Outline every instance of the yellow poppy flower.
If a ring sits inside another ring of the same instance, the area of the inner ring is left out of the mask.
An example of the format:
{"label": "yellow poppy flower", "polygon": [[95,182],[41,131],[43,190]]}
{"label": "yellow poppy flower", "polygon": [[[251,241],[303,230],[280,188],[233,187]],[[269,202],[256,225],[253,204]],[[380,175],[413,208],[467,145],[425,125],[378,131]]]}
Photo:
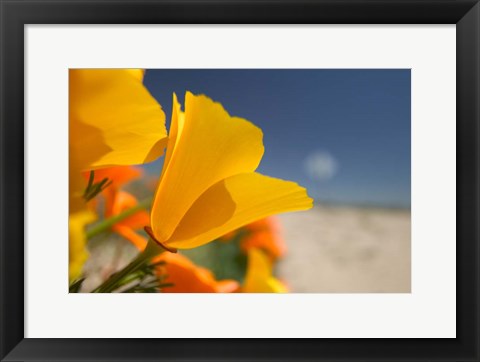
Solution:
{"label": "yellow poppy flower", "polygon": [[93,220],[93,214],[88,210],[82,197],[86,183],[82,176],[83,171],[114,165],[122,165],[139,164],[152,161],[162,154],[167,142],[164,113],[159,105],[142,84],[144,71],[137,69],[70,69],[69,74],[69,241],[69,276],[71,280],[79,276],[83,265],[88,255],[85,246],[84,226]]}
{"label": "yellow poppy flower", "polygon": [[233,280],[225,280],[217,281],[211,271],[205,268],[200,267],[196,265],[183,255],[168,253],[163,253],[153,259],[153,263],[162,261],[166,263],[157,268],[159,276],[167,276],[161,283],[170,283],[174,285],[162,289],[162,293],[228,293],[236,291],[239,286],[237,282]]}
{"label": "yellow poppy flower", "polygon": [[70,197],[70,212],[74,212],[82,208],[82,194],[85,183],[80,174],[83,171],[116,165],[125,165],[140,164],[154,160],[162,154],[167,142],[167,136],[165,126],[165,116],[160,106],[143,85],[143,71],[138,69],[70,69],[69,74],[69,153]]}
{"label": "yellow poppy flower", "polygon": [[246,293],[286,293],[289,291],[284,284],[272,275],[272,263],[268,256],[259,249],[251,248],[248,252],[248,259],[247,272],[243,287],[241,288],[241,292]]}
{"label": "yellow poppy flower", "polygon": [[162,154],[167,142],[165,124],[165,115],[160,106],[143,85],[143,71],[138,69],[71,69],[69,73],[69,94],[70,146],[73,153],[82,170],[118,165],[126,165],[139,164],[153,161]]}
{"label": "yellow poppy flower", "polygon": [[255,172],[263,155],[262,131],[247,120],[229,115],[222,106],[203,95],[196,96],[187,91],[185,99],[185,112],[181,111],[180,105],[174,95],[171,126],[164,165],[151,210],[151,228],[149,232],[158,243],[170,248],[186,249],[200,246],[244,225],[270,215],[290,211],[304,210],[312,207],[312,199],[308,197],[306,190],[295,183],[265,176]]}
{"label": "yellow poppy flower", "polygon": [[70,215],[69,220],[69,280],[72,281],[80,276],[82,271],[83,265],[87,259],[89,254],[86,248],[87,241],[85,233],[85,226],[90,223],[96,220],[96,216],[91,210],[85,210]]}

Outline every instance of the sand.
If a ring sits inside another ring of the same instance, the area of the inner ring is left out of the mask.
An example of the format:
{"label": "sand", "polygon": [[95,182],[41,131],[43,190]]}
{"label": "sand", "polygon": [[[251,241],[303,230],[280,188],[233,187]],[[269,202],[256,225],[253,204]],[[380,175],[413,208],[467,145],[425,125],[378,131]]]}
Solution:
{"label": "sand", "polygon": [[329,206],[317,207],[305,212],[290,213],[279,216],[288,248],[288,254],[278,265],[277,270],[278,276],[288,284],[292,292],[329,293],[409,293],[411,289],[411,218],[409,210]]}
{"label": "sand", "polygon": [[[411,266],[410,249],[410,211],[402,210],[325,206],[316,208],[303,212],[289,213],[278,216],[288,248],[287,256],[277,264],[276,274],[287,283],[292,292],[327,293],[387,292],[406,293],[410,292],[410,272]],[[117,238],[117,243],[102,242],[102,237],[90,244],[91,256],[84,268],[89,277],[85,280],[82,291],[89,291],[98,285],[111,273],[125,266],[137,251],[129,242],[113,235],[109,237]]]}

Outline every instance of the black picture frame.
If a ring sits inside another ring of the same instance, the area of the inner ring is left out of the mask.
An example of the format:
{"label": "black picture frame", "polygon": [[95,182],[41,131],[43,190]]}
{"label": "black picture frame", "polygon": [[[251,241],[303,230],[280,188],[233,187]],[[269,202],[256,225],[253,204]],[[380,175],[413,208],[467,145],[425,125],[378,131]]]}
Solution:
{"label": "black picture frame", "polygon": [[[1,206],[1,284],[0,305],[1,345],[0,356],[2,361],[94,361],[209,360],[244,361],[248,360],[391,361],[479,361],[479,212],[479,206],[480,44],[480,6],[477,0],[360,0],[324,1],[206,0],[190,1],[178,0],[76,1],[60,0],[40,1],[0,0],[1,22],[1,104],[1,160],[0,202]],[[164,23],[216,24],[220,23],[271,24],[456,24],[457,126],[457,272],[457,338],[453,339],[28,339],[24,338],[24,142],[24,25],[29,24],[159,24]]]}

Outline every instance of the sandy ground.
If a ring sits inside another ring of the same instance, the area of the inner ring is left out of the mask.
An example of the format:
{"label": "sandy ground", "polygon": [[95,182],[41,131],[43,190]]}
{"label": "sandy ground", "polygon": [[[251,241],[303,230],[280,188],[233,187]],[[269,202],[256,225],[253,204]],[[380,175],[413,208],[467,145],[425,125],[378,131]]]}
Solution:
{"label": "sandy ground", "polygon": [[[288,252],[284,259],[279,262],[276,272],[277,276],[288,284],[291,292],[329,293],[378,292],[391,292],[406,293],[410,292],[410,272],[411,268],[410,247],[410,211],[400,210],[328,206],[318,207],[305,212],[290,213],[278,216],[283,228],[283,234],[288,246]],[[117,243],[103,243],[101,238],[90,245],[92,254],[85,266],[85,270],[89,276],[83,285],[82,291],[89,291],[101,283],[110,273],[125,266],[136,253],[136,249],[127,241],[117,237]]]}
{"label": "sandy ground", "polygon": [[279,216],[288,246],[288,253],[278,266],[277,272],[280,278],[286,281],[292,292],[329,293],[378,292],[409,293],[411,286],[411,222],[410,211],[403,210],[323,206],[304,212],[291,213]]}

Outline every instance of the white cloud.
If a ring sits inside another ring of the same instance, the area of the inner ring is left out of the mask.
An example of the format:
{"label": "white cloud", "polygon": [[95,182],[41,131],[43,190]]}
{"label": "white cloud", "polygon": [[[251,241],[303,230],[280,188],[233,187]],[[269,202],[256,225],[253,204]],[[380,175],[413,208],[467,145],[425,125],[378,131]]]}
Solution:
{"label": "white cloud", "polygon": [[326,180],[332,178],[337,172],[338,168],[338,164],[334,157],[330,153],[323,151],[315,151],[307,156],[304,162],[304,166],[307,174],[311,179],[316,180]]}

